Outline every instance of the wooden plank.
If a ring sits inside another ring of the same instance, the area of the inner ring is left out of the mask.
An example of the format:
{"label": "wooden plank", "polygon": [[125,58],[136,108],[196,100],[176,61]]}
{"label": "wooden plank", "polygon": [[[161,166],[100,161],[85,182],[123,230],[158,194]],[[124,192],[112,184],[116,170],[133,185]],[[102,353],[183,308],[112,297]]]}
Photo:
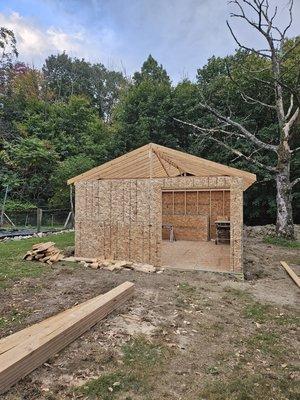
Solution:
{"label": "wooden plank", "polygon": [[[192,189],[194,188],[184,189],[176,188],[176,192],[183,192],[187,190],[189,192],[209,192],[209,190],[214,190],[212,191],[218,192],[216,191],[223,192],[221,191],[229,192],[229,190],[228,188],[224,188],[220,189],[220,188],[209,189],[209,187],[201,189],[202,188]],[[172,189],[162,189],[162,193],[168,193],[175,191]]]}
{"label": "wooden plank", "polygon": [[134,284],[130,282],[126,282],[121,285],[102,295],[96,297],[88,301],[56,315],[30,327],[0,340],[0,394],[4,393],[13,385],[51,357],[101,320],[132,296],[134,289]]}
{"label": "wooden plank", "polygon": [[[208,239],[208,216],[194,215],[162,215],[162,224],[171,224],[173,227],[176,240],[207,241]],[[169,239],[169,233],[167,229],[162,229],[162,236],[164,240]]]}
{"label": "wooden plank", "polygon": [[153,144],[153,148],[165,152],[169,155],[173,155],[175,157],[181,158],[181,160],[185,159],[188,162],[193,162],[200,167],[204,167],[209,169],[210,171],[214,170],[220,175],[238,176],[244,178],[247,182],[251,184],[256,181],[256,175],[248,172],[249,171],[240,170],[236,168],[231,167],[208,160],[189,154],[176,150],[159,145]]}
{"label": "wooden plank", "polygon": [[133,156],[135,158],[138,154],[142,153],[147,150],[149,145],[146,145],[141,147],[123,155],[119,157],[104,164],[94,168],[88,171],[70,179],[66,182],[69,184],[75,183],[81,180],[85,180],[89,179],[99,173],[105,168],[110,167],[116,165],[120,163],[124,163]]}
{"label": "wooden plank", "polygon": [[[189,154],[162,146],[151,143],[135,150],[84,173],[68,180],[68,184],[75,183],[79,181],[94,179],[143,178],[149,178],[150,173],[149,168],[149,156],[147,160],[147,152],[158,154],[160,159],[155,157],[151,175],[152,178],[161,177],[167,177],[169,172],[170,175],[175,175],[174,169],[178,170],[180,174],[189,173],[196,176],[234,176],[243,178],[244,182],[244,190],[256,181],[256,175],[250,173],[246,171],[241,170],[224,165]],[[160,162],[162,160],[166,162],[170,165],[171,170],[165,170]],[[137,163],[139,166],[137,169]]]}
{"label": "wooden plank", "polygon": [[88,263],[92,263],[97,261],[99,259],[95,258],[81,257],[69,256],[71,257],[67,257],[63,258],[63,261],[72,262],[78,262],[83,261]]}
{"label": "wooden plank", "polygon": [[299,288],[300,286],[300,279],[296,274],[289,266],[285,261],[282,261],[280,262],[282,266],[293,280],[296,284]]}
{"label": "wooden plank", "polygon": [[158,152],[154,150],[153,151],[154,153],[157,157],[160,163],[168,177],[170,177],[170,175],[165,166]]}

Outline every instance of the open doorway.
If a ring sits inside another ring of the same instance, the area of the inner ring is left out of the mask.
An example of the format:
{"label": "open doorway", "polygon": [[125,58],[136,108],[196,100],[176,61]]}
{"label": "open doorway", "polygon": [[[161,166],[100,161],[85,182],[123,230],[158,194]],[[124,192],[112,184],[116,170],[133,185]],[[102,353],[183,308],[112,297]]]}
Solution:
{"label": "open doorway", "polygon": [[230,190],[226,189],[187,189],[183,190],[162,190],[162,264],[176,269],[197,270],[230,271]]}

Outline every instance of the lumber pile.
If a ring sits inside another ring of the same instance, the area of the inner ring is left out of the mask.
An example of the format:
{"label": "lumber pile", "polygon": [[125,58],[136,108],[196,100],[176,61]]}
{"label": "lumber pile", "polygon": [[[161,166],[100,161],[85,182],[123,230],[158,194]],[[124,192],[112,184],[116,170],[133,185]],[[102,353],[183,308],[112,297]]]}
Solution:
{"label": "lumber pile", "polygon": [[33,325],[7,337],[0,339],[0,394],[6,392],[9,388],[46,361],[52,356],[69,344],[86,331],[96,324],[132,296],[134,291],[134,284],[130,282],[125,282],[112,290],[47,319],[39,323]]}
{"label": "lumber pile", "polygon": [[50,265],[63,259],[63,256],[59,249],[56,247],[54,242],[48,242],[44,243],[40,243],[32,245],[32,250],[28,251],[23,258],[24,260],[31,261],[35,260],[40,262],[49,264]]}
{"label": "lumber pile", "polygon": [[119,270],[124,269],[147,273],[153,273],[160,271],[155,267],[153,265],[140,263],[135,263],[128,261],[122,260],[100,259],[95,258],[75,257],[66,257],[63,261],[76,262],[81,262],[85,266],[94,269],[105,269],[111,271]]}

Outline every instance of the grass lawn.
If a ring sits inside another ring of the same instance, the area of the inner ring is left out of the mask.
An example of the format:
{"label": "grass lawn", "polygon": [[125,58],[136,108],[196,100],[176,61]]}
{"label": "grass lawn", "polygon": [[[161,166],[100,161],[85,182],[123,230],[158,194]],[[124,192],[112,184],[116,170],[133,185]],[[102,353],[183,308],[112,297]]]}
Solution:
{"label": "grass lawn", "polygon": [[[69,232],[58,235],[0,243],[0,285],[6,289],[0,289],[0,332],[1,338],[100,294],[126,281],[134,281],[137,293],[125,304],[26,377],[4,394],[3,400],[21,399],[60,400],[78,399],[95,400],[150,400],[154,399],[215,400],[299,400],[299,365],[299,343],[297,334],[300,324],[297,306],[298,290],[287,275],[276,265],[283,256],[288,261],[296,256],[298,250],[266,245],[260,237],[249,244],[268,273],[268,278],[249,283],[237,281],[222,274],[174,271],[166,271],[161,274],[145,274],[125,269],[120,271],[94,270],[77,263],[62,262],[49,266],[39,262],[23,261],[22,258],[34,243],[52,241],[62,250],[74,243],[74,233]],[[266,259],[267,252],[271,260]]]}
{"label": "grass lawn", "polygon": [[74,245],[74,232],[68,232],[58,235],[51,235],[41,238],[35,237],[28,239],[4,242],[0,243],[0,289],[10,285],[15,280],[19,280],[25,277],[37,277],[50,270],[41,263],[36,263],[28,261],[23,261],[22,259],[25,253],[30,250],[32,245],[38,243],[51,241],[55,242],[56,246],[62,250],[66,247]]}
{"label": "grass lawn", "polygon": [[294,249],[300,249],[300,241],[296,240],[292,241],[293,240],[288,240],[283,238],[279,238],[275,236],[268,236],[264,238],[264,243],[273,245],[278,246]]}

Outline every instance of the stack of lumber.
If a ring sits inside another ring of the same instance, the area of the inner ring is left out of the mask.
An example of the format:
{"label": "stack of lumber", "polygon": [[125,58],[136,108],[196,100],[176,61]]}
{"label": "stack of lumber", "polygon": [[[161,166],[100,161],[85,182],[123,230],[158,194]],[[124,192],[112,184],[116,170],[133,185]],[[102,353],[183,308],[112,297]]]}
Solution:
{"label": "stack of lumber", "polygon": [[103,259],[92,258],[78,257],[66,257],[63,261],[76,262],[81,262],[87,267],[94,269],[105,269],[111,271],[120,270],[124,268],[130,270],[147,273],[154,273],[158,271],[153,265],[140,263],[135,263],[128,261],[123,260],[123,261],[119,260]]}
{"label": "stack of lumber", "polygon": [[134,284],[130,282],[125,282],[112,290],[47,319],[22,330],[0,340],[0,394],[4,393],[13,385],[32,371],[45,362],[52,356],[69,344],[105,317],[132,296],[134,291]]}
{"label": "stack of lumber", "polygon": [[32,245],[32,250],[28,251],[23,258],[23,259],[28,261],[35,260],[41,262],[46,263],[50,265],[63,259],[63,256],[58,248],[56,247],[54,242],[48,242],[44,243],[40,243]]}

